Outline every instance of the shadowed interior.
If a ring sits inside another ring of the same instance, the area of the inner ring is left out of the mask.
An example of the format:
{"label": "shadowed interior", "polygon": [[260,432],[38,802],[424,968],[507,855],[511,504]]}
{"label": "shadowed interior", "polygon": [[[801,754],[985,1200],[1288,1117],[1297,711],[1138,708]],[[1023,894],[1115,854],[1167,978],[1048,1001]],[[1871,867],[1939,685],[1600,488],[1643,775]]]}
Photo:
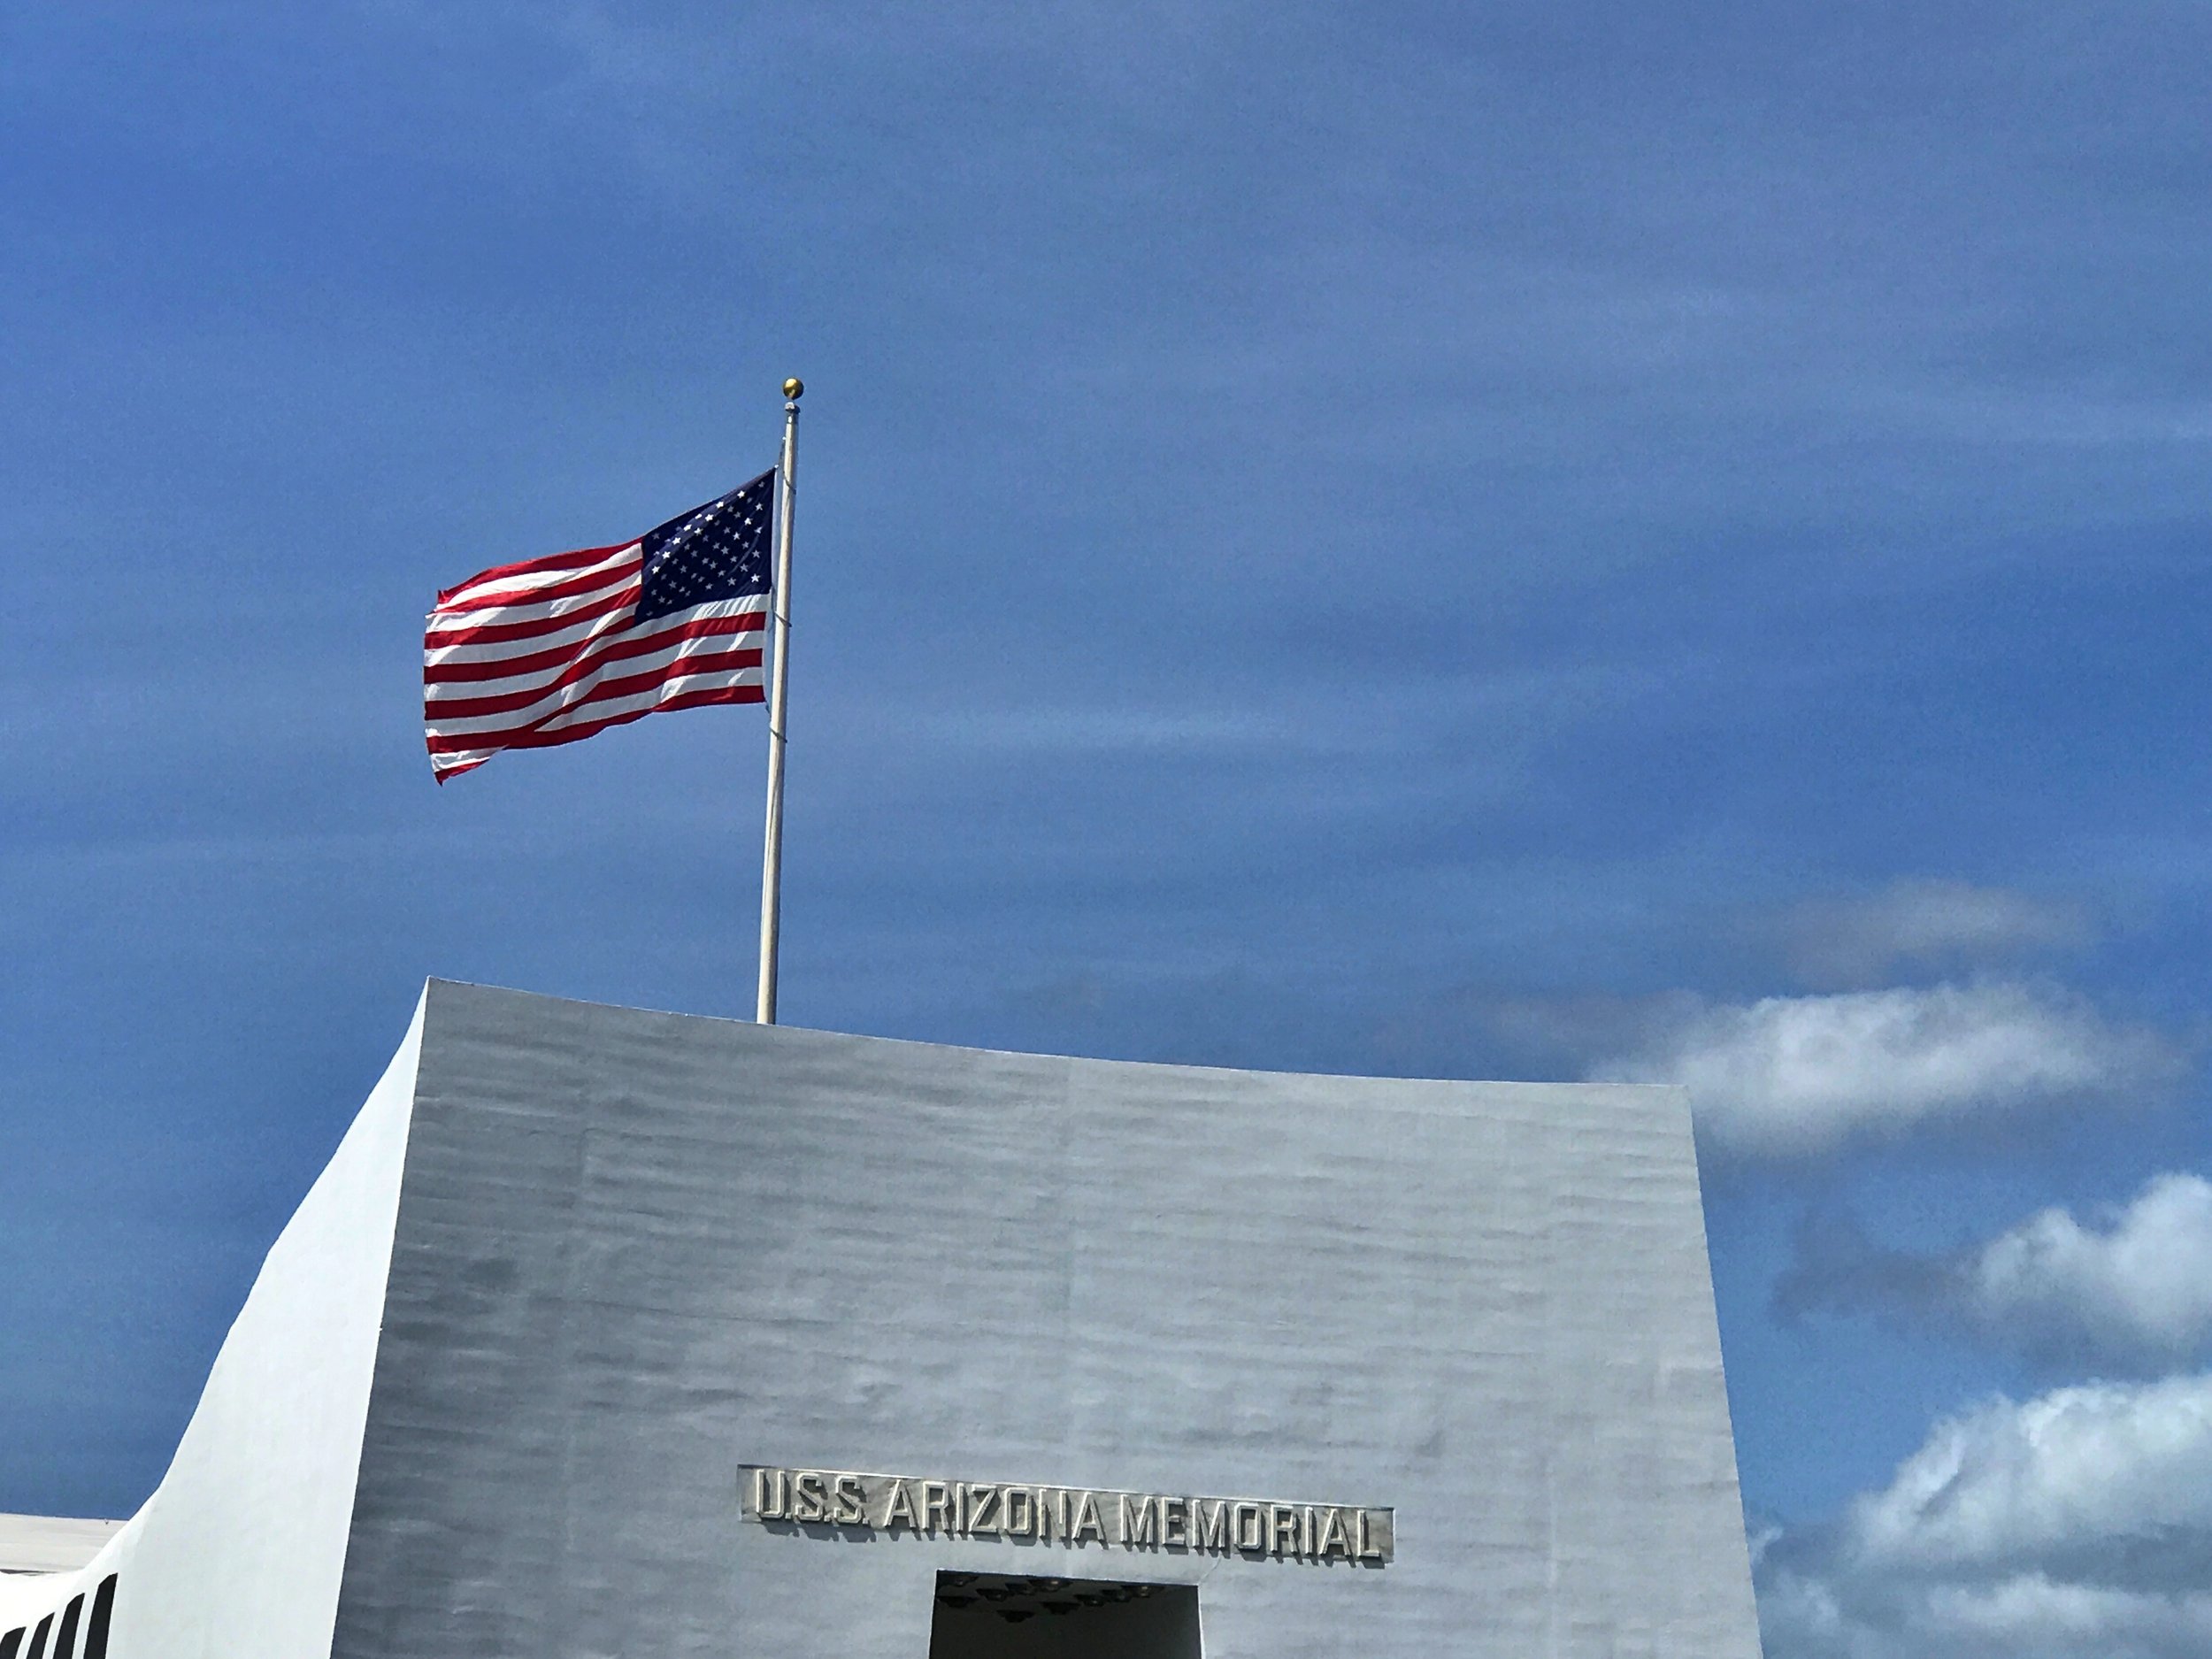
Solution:
{"label": "shadowed interior", "polygon": [[1049,1577],[1016,1577],[946,1571],[937,1576],[929,1659],[1199,1659],[1202,1652],[1196,1590],[1188,1585],[1158,1585]]}

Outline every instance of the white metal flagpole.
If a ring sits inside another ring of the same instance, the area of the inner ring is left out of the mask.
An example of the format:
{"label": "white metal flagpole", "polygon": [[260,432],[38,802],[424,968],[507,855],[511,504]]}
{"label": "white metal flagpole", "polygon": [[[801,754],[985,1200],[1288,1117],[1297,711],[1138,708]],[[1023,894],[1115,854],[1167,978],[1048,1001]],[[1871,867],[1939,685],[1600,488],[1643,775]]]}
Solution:
{"label": "white metal flagpole", "polygon": [[772,603],[772,664],[768,702],[769,751],[757,1012],[758,1024],[776,1022],[787,667],[789,656],[791,551],[795,499],[795,434],[803,382],[793,377],[784,382],[786,423],[779,469]]}

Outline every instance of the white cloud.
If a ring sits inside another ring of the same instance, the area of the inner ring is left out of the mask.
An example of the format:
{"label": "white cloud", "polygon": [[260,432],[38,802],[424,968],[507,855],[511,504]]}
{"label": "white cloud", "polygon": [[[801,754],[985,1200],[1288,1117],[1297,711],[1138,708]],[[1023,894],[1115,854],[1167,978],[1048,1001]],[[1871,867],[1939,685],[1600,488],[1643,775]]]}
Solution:
{"label": "white cloud", "polygon": [[1594,1079],[1686,1084],[1701,1125],[1721,1146],[1767,1156],[1816,1155],[1861,1135],[1891,1133],[1924,1125],[2009,1113],[2039,1104],[2137,1087],[2171,1071],[2171,1050],[2151,1033],[2114,1026],[2079,1000],[2017,984],[1985,984],[1763,999],[1747,1005],[1697,1005],[1649,1037],[1637,1051],[1593,1068]]}
{"label": "white cloud", "polygon": [[2018,1572],[2134,1541],[2186,1534],[2212,1553],[2212,1376],[2189,1375],[2139,1385],[2098,1383],[2061,1388],[2020,1405],[2000,1399],[1939,1425],[1920,1450],[1901,1465],[1887,1489],[1860,1500],[1849,1518],[1854,1553],[1866,1564],[1914,1570]]}
{"label": "white cloud", "polygon": [[1962,1264],[1956,1299],[1961,1310],[1978,1331],[2031,1351],[2079,1346],[2114,1356],[2170,1360],[2193,1353],[2212,1335],[2212,1184],[2194,1175],[2172,1173],[2158,1176],[2104,1225],[2085,1227],[2065,1209],[2049,1209],[1985,1244]]}
{"label": "white cloud", "polygon": [[1840,1600],[1832,1584],[1787,1567],[1772,1570],[1759,1586],[1759,1615],[1765,1659],[2200,1659],[2212,1650],[2212,1592],[2149,1593],[2057,1583],[2039,1573],[2024,1573],[1993,1584],[1856,1587]]}
{"label": "white cloud", "polygon": [[1812,984],[1835,987],[1865,985],[1901,964],[1939,968],[1985,965],[2039,953],[2078,948],[2090,943],[2093,933],[2080,907],[2008,889],[1949,880],[1910,879],[1856,898],[1808,901],[1786,912],[1779,926],[1793,966]]}
{"label": "white cloud", "polygon": [[2212,1648],[2212,1375],[2191,1375],[2141,1385],[2096,1384],[2060,1389],[2021,1404],[1999,1398],[1939,1425],[1885,1488],[1862,1496],[1833,1527],[1765,1539],[1758,1554],[1762,1621],[1770,1659],[2198,1659]]}
{"label": "white cloud", "polygon": [[2061,1207],[2046,1210],[1994,1236],[1947,1255],[1926,1256],[1871,1250],[1853,1233],[1801,1239],[1797,1261],[1778,1291],[1785,1308],[1859,1310],[1963,1333],[1992,1346],[2039,1359],[2084,1363],[2105,1371],[2154,1372],[2193,1357],[2212,1344],[2212,1184],[2192,1173],[2154,1176],[2128,1204],[2084,1221]]}

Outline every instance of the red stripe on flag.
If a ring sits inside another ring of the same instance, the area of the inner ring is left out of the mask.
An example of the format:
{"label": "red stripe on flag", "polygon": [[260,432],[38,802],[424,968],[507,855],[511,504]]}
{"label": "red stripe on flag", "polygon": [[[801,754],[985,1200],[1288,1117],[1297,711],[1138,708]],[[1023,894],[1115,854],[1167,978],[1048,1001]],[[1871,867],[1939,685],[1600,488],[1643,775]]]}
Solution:
{"label": "red stripe on flag", "polygon": [[444,609],[449,600],[482,584],[523,576],[581,568],[597,563],[637,543],[634,541],[603,547],[578,549],[491,568],[438,594],[437,608]]}
{"label": "red stripe on flag", "polygon": [[[755,648],[741,650],[680,656],[674,662],[638,675],[601,681],[583,696],[549,710],[539,718],[508,727],[496,727],[483,731],[427,735],[432,754],[453,752],[481,748],[521,746],[517,734],[535,732],[592,705],[647,691],[671,680],[721,672],[737,672],[760,668],[761,651]],[[450,710],[426,704],[426,726],[441,713],[452,719],[471,718]]]}
{"label": "red stripe on flag", "polygon": [[636,580],[636,568],[626,563],[526,589],[501,591],[442,600],[432,614],[434,618],[447,618],[488,611],[527,607],[565,597],[592,594],[608,587]]}
{"label": "red stripe on flag", "polygon": [[[553,667],[573,659],[580,649],[591,649],[597,641],[589,638],[534,652],[490,659],[425,665],[425,687],[509,679]],[[679,637],[695,637],[710,634],[737,634],[764,631],[768,621],[765,611],[709,619],[691,625],[683,634],[669,633],[641,636],[652,642],[664,642]],[[434,636],[439,648],[449,643],[446,635]]]}
{"label": "red stripe on flag", "polygon": [[[457,628],[426,631],[426,650],[464,645],[500,643],[544,636],[594,618],[621,611],[636,603],[641,585],[634,575],[625,587],[599,600],[565,611],[557,615],[505,622],[480,623]],[[518,604],[512,608],[520,610],[527,607]],[[437,612],[429,619],[437,620]]]}
{"label": "red stripe on flag", "polygon": [[[580,659],[557,676],[521,690],[473,697],[425,697],[426,720],[474,719],[531,708],[564,689],[585,681],[603,667],[663,649],[738,633],[741,635],[757,633],[757,629],[732,630],[716,625],[742,618],[715,618],[659,634],[642,637],[621,636],[587,658]],[[696,654],[682,656],[672,664],[649,671],[644,683],[669,677],[696,659]],[[757,646],[746,652],[725,654],[752,658],[737,666],[758,666],[761,652]],[[601,685],[629,682],[602,680]],[[590,695],[601,695],[595,686]]]}
{"label": "red stripe on flag", "polygon": [[[765,689],[758,685],[701,689],[684,693],[644,708],[549,733],[531,733],[491,744],[479,743],[472,747],[489,749],[494,754],[502,749],[549,747],[578,741],[615,726],[629,723],[650,714],[716,704],[758,703],[765,701]],[[472,770],[491,757],[491,753],[457,764],[440,764],[438,749],[432,749],[433,769],[439,782]]]}

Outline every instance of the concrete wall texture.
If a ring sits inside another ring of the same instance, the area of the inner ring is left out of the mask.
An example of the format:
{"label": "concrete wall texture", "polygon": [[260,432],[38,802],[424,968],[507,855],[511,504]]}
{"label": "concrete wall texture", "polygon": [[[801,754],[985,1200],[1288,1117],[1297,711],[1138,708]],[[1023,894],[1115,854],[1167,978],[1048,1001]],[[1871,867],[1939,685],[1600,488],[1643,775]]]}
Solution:
{"label": "concrete wall texture", "polygon": [[[82,1573],[0,1590],[0,1621],[117,1576],[110,1653],[50,1659],[362,1659],[828,1654],[845,1659],[926,1659],[941,1571],[1194,1585],[1207,1659],[1376,1653],[1754,1659],[1757,1640],[1686,1106],[1669,1089],[1385,1080],[1228,1071],[991,1053],[605,1008],[434,981],[394,1070],[271,1257],[162,1490]],[[763,1524],[741,1510],[744,1464],[1394,1508],[1395,1556],[1387,1563]]]}

